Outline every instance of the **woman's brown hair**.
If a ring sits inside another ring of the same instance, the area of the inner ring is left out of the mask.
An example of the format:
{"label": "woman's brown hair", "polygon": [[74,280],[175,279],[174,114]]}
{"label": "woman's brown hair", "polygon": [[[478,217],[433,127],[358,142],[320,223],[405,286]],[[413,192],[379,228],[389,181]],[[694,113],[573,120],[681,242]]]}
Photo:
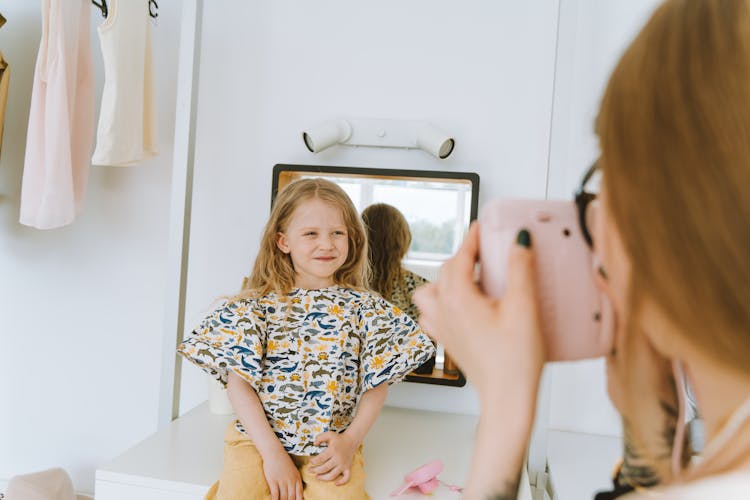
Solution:
{"label": "woman's brown hair", "polygon": [[[686,341],[719,362],[750,375],[750,176],[750,3],[746,0],[670,0],[661,5],[620,60],[609,81],[602,100],[597,125],[608,207],[630,260],[629,308],[633,332],[644,300],[648,299],[675,324]],[[635,408],[651,387],[635,387],[632,361],[625,352],[622,361],[626,410]]]}
{"label": "woman's brown hair", "polygon": [[403,272],[401,262],[408,250],[411,243],[411,233],[407,221],[399,210],[390,205],[381,203],[368,206],[362,213],[362,217],[367,229],[369,246],[369,259],[371,270],[370,288],[379,293],[387,300],[391,300],[394,283],[402,279]]}
{"label": "woman's brown hair", "polygon": [[311,199],[318,199],[341,209],[347,230],[348,246],[348,254],[344,263],[335,273],[333,277],[335,283],[342,286],[361,290],[366,286],[368,274],[367,255],[367,238],[362,222],[351,200],[342,188],[330,181],[318,178],[298,180],[289,184],[280,191],[275,199],[269,220],[266,225],[261,239],[259,251],[250,277],[245,279],[238,298],[262,296],[273,291],[283,294],[289,293],[294,286],[295,274],[290,255],[284,253],[276,246],[277,233],[285,231],[295,210]]}
{"label": "woman's brown hair", "polygon": [[750,192],[750,3],[745,0],[674,0],[663,3],[624,55],[612,75],[603,98],[597,124],[601,150],[601,165],[607,185],[608,205],[631,260],[633,297],[650,297],[689,338],[693,344],[745,373],[750,373]]}

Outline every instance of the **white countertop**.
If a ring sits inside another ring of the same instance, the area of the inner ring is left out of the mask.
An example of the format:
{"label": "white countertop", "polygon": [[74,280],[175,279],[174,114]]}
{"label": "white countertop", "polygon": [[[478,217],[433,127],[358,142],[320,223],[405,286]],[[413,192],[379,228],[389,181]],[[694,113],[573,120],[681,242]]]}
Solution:
{"label": "white countertop", "polygon": [[[364,446],[365,469],[367,474],[366,487],[373,500],[389,499],[389,493],[401,485],[403,476],[424,463],[437,458],[444,462],[445,468],[438,478],[450,484],[463,485],[468,473],[477,417],[464,415],[385,407],[367,437]],[[97,470],[95,479],[172,491],[202,495],[218,477],[221,469],[223,434],[232,416],[211,414],[206,402],[186,414]],[[435,500],[460,498],[460,494],[442,486],[428,497]],[[518,499],[531,500],[527,476],[524,469]],[[417,492],[409,492],[398,498],[425,498]]]}

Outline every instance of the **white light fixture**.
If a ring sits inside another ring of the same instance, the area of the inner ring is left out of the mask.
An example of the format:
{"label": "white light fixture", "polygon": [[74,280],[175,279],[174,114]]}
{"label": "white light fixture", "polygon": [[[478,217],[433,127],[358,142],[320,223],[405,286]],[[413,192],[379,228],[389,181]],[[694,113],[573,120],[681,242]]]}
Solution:
{"label": "white light fixture", "polygon": [[445,159],[452,153],[455,146],[455,140],[437,128],[429,124],[424,124],[418,131],[416,142],[419,148],[441,159]]}
{"label": "white light fixture", "polygon": [[302,136],[305,145],[309,151],[316,153],[336,144],[355,146],[415,149],[420,149],[440,159],[445,159],[453,152],[455,145],[455,139],[428,123],[420,121],[406,121],[371,119],[339,119],[326,122],[315,127],[303,131]]}
{"label": "white light fixture", "polygon": [[344,143],[350,139],[352,132],[352,128],[348,121],[341,119],[339,120],[329,121],[303,132],[302,134],[305,145],[310,152],[317,153],[337,143]]}

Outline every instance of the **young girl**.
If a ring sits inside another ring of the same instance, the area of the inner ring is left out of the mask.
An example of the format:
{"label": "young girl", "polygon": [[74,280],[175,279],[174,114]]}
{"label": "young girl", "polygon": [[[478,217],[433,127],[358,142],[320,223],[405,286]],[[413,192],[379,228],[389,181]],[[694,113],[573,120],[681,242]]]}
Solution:
{"label": "young girl", "polygon": [[368,233],[369,262],[371,267],[370,287],[379,293],[387,300],[403,310],[417,322],[419,314],[418,310],[412,301],[412,296],[417,287],[429,282],[426,279],[402,267],[402,261],[410,246],[412,239],[410,228],[402,213],[396,208],[387,204],[379,203],[368,206],[361,214]]}
{"label": "young girl", "polygon": [[[362,218],[368,233],[368,249],[370,268],[370,288],[379,293],[387,300],[397,306],[415,321],[419,321],[419,311],[412,301],[412,296],[416,288],[429,282],[426,279],[402,267],[402,261],[409,249],[412,237],[408,223],[402,213],[392,205],[381,203],[368,206],[362,213]],[[423,375],[432,373],[435,363],[434,355],[414,371]]]}
{"label": "young girl", "polygon": [[369,499],[365,491],[361,443],[384,403],[388,384],[397,382],[434,353],[432,343],[411,318],[375,294],[364,289],[367,272],[367,239],[361,220],[346,193],[334,183],[320,179],[302,179],[287,186],[276,199],[251,276],[238,296],[223,303],[177,348],[181,354],[227,386],[229,397],[238,419],[229,426],[225,436],[224,465],[220,479],[207,493],[206,499]]}

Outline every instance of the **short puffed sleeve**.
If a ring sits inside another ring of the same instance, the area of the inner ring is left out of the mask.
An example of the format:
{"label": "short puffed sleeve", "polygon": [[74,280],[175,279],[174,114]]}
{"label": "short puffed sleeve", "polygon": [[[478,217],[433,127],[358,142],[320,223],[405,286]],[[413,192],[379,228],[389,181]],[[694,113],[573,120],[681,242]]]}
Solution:
{"label": "short puffed sleeve", "polygon": [[360,353],[360,394],[385,382],[392,384],[400,381],[408,374],[425,362],[434,354],[435,348],[430,338],[424,333],[416,322],[397,307],[378,296],[372,295],[365,299],[359,309],[357,319],[364,346]]}
{"label": "short puffed sleeve", "polygon": [[245,300],[224,302],[203,319],[199,326],[178,346],[177,351],[188,360],[206,372],[226,387],[228,372],[231,371],[246,381],[258,392],[262,375],[262,364],[265,342],[265,320],[262,310],[253,301]]}

